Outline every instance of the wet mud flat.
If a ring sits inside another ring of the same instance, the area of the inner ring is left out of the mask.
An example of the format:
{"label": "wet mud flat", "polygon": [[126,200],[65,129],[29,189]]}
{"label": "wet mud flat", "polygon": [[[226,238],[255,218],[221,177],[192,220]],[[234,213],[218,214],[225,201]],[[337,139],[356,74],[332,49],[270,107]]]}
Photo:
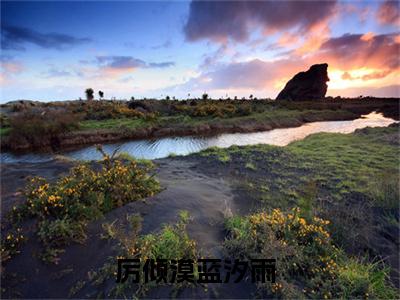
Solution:
{"label": "wet mud flat", "polygon": [[[316,175],[324,184],[316,198],[322,203],[327,196],[341,195],[343,191],[334,192],[341,181],[349,180],[355,167],[364,164],[369,172],[383,166],[393,168],[388,170],[396,171],[396,154],[399,150],[398,123],[385,128],[366,128],[349,135],[320,133],[285,147],[262,145],[240,147],[236,146],[226,149],[214,148],[190,155],[154,160],[156,167],[154,172],[162,187],[161,192],[142,201],[133,202],[109,212],[102,218],[89,224],[86,241],[81,244],[72,244],[66,247],[57,264],[44,264],[38,257],[42,249],[35,232],[34,224],[28,220],[23,225],[23,230],[29,240],[21,246],[21,252],[5,263],[3,271],[2,298],[86,298],[107,297],[96,287],[89,284],[90,272],[99,270],[109,258],[116,258],[116,241],[102,238],[103,231],[102,224],[116,221],[122,226],[127,225],[126,215],[140,214],[143,218],[141,235],[159,231],[163,225],[176,223],[179,211],[187,210],[192,218],[187,228],[189,236],[196,241],[201,254],[207,258],[225,258],[223,243],[227,235],[224,224],[227,217],[238,215],[246,215],[257,211],[279,207],[284,208],[296,206],[296,189],[301,189]],[[392,268],[391,279],[398,288],[399,256],[399,227],[389,222],[379,224],[389,211],[383,207],[366,205],[368,199],[360,192],[354,190],[344,194],[344,199],[323,203],[326,213],[323,217],[337,223],[347,235],[353,234],[352,242],[346,251],[357,256],[361,254],[383,260]],[[42,176],[52,181],[66,173],[75,163],[58,160],[44,163],[25,163],[1,164],[2,233],[8,228],[6,216],[14,204],[23,202],[21,190],[29,176]],[[149,290],[147,298],[167,298],[173,294],[178,297],[189,298],[251,298],[256,292],[254,284],[242,282],[238,284],[210,284],[207,290],[200,286],[182,289],[176,294],[171,287],[159,287]],[[81,283],[81,287],[71,294],[71,290]],[[393,216],[398,219],[398,208]],[[330,155],[339,152],[343,155]]]}
{"label": "wet mud flat", "polygon": [[[125,222],[127,214],[140,214],[143,218],[141,235],[159,230],[163,224],[171,224],[176,222],[179,211],[187,210],[192,218],[187,228],[189,236],[195,240],[202,253],[206,258],[224,258],[221,247],[225,237],[224,219],[235,214],[247,214],[252,206],[235,201],[235,193],[228,180],[211,178],[198,170],[198,166],[194,160],[188,161],[182,158],[156,160],[157,176],[163,189],[160,193],[143,201],[134,202],[114,210],[101,219],[89,224],[87,238],[84,244],[72,244],[66,248],[57,265],[45,264],[38,258],[41,248],[33,229],[34,224],[28,221],[23,224],[23,229],[29,240],[21,247],[21,252],[5,264],[5,277],[2,282],[2,297],[43,298],[68,298],[72,289],[79,282],[87,282],[89,272],[99,269],[109,257],[115,256],[114,242],[102,239],[103,229],[101,225],[106,222]],[[23,202],[21,190],[29,176],[39,176],[54,180],[59,176],[66,173],[73,163],[54,160],[47,163],[19,163],[2,165],[1,187],[3,220],[14,204]],[[202,287],[186,289],[179,294],[182,297],[218,297],[241,298],[249,296],[254,288],[251,284],[213,285],[206,293]],[[171,287],[162,287],[151,290],[147,297],[169,297]],[[96,295],[100,292],[89,287],[75,293],[74,297],[86,297]],[[3,221],[2,230],[7,229],[7,221]]]}

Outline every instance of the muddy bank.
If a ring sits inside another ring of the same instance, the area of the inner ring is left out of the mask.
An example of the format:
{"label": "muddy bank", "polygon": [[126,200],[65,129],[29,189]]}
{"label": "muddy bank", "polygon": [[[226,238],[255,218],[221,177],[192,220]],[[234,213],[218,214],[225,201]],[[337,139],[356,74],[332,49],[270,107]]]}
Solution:
{"label": "muddy bank", "polygon": [[215,121],[205,124],[185,126],[179,126],[175,125],[168,127],[151,126],[147,128],[138,128],[136,129],[122,128],[104,130],[96,130],[76,131],[47,138],[41,139],[40,143],[35,145],[25,140],[11,141],[8,136],[1,138],[1,147],[2,151],[11,151],[26,152],[34,150],[39,150],[42,152],[49,152],[61,149],[71,149],[77,146],[121,141],[126,140],[134,140],[176,136],[184,136],[213,135],[223,133],[245,133],[263,131],[279,128],[297,127],[307,122],[345,120],[352,120],[361,116],[359,114],[343,111],[330,111],[322,113],[316,111],[302,114],[298,118],[266,120],[254,120],[233,124],[227,122]]}
{"label": "muddy bank", "polygon": [[[153,197],[126,205],[109,213],[102,219],[91,223],[88,228],[88,237],[84,244],[73,244],[67,247],[58,265],[46,265],[37,257],[42,249],[34,233],[34,224],[25,221],[23,228],[28,240],[22,247],[20,253],[5,264],[2,298],[18,297],[27,298],[68,298],[73,287],[80,282],[88,282],[88,272],[98,270],[111,257],[115,256],[115,242],[100,238],[104,231],[101,224],[117,220],[122,226],[126,225],[126,215],[139,213],[143,218],[142,235],[159,230],[163,224],[171,224],[177,221],[177,216],[180,210],[188,210],[192,219],[188,227],[188,234],[196,240],[203,256],[217,258],[222,256],[221,248],[225,237],[223,222],[227,216],[247,214],[251,209],[251,204],[239,202],[236,193],[231,187],[229,182],[222,178],[216,180],[198,171],[198,164],[181,159],[163,159],[155,161],[157,165],[157,176],[164,190]],[[73,164],[60,161],[53,161],[45,165],[25,163],[2,165],[2,183],[1,187],[2,213],[7,214],[14,205],[22,201],[20,190],[28,176],[40,176],[54,180],[68,170]],[[208,293],[202,288],[184,290],[179,297],[198,297],[215,298],[219,294],[229,298],[248,298],[255,287],[244,283],[240,284],[210,286]],[[87,285],[73,295],[78,298],[95,297],[101,292],[91,285]],[[170,297],[171,288],[159,288],[151,291],[148,297]],[[7,229],[7,223],[3,218],[2,231]]]}

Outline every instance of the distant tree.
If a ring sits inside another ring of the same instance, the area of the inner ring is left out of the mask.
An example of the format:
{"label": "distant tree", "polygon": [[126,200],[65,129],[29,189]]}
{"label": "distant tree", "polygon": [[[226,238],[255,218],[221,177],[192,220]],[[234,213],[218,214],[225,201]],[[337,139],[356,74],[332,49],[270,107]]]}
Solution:
{"label": "distant tree", "polygon": [[176,97],[174,95],[172,99],[175,100],[176,100]]}
{"label": "distant tree", "polygon": [[234,96],[234,100],[237,100],[239,98],[236,96]]}
{"label": "distant tree", "polygon": [[208,94],[206,93],[205,92],[202,96],[203,101],[204,100],[207,100],[208,98]]}
{"label": "distant tree", "polygon": [[86,97],[88,101],[89,99],[89,101],[94,99],[94,90],[91,88],[87,88],[85,91]]}
{"label": "distant tree", "polygon": [[98,94],[99,94],[99,98],[102,99],[104,96],[104,92],[103,91],[99,91]]}
{"label": "distant tree", "polygon": [[253,99],[253,95],[251,94],[249,97],[250,101],[251,100]]}
{"label": "distant tree", "polygon": [[133,101],[134,99],[135,101],[135,97],[132,96],[130,99]]}
{"label": "distant tree", "polygon": [[168,100],[170,100],[170,97],[167,95],[165,99]]}

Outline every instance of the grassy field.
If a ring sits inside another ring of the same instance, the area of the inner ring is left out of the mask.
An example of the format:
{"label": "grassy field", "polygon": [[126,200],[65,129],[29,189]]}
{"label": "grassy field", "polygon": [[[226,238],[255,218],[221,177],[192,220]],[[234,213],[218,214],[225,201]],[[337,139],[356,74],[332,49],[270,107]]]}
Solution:
{"label": "grassy field", "polygon": [[[89,141],[95,143],[134,138],[150,138],[158,136],[173,136],[207,134],[227,132],[251,132],[281,127],[292,127],[299,126],[306,122],[332,120],[348,120],[357,118],[361,115],[377,110],[394,117],[398,117],[398,99],[369,99],[363,100],[329,100],[313,102],[277,102],[266,100],[192,100],[188,101],[164,100],[148,100],[124,102],[118,101],[80,101],[27,104],[28,103],[16,103],[2,106],[0,133],[3,148],[11,150],[31,150],[36,148],[49,149],[60,147],[64,144],[69,146]],[[101,135],[106,132],[107,136]]]}
{"label": "grassy field", "polygon": [[[255,203],[256,212],[248,216],[228,219],[225,226],[230,234],[225,244],[226,250],[230,255],[245,257],[264,257],[270,253],[279,258],[280,284],[260,287],[272,291],[279,297],[351,298],[356,297],[391,298],[397,293],[387,280],[391,274],[395,283],[398,279],[398,244],[389,241],[398,239],[396,228],[399,228],[399,177],[400,154],[398,125],[386,128],[367,128],[348,135],[327,133],[315,134],[285,147],[279,147],[263,145],[239,147],[234,146],[227,149],[212,148],[195,155],[202,157],[201,168],[210,175],[218,169],[217,177],[230,177],[240,194],[241,200]],[[308,233],[310,238],[303,244]]]}

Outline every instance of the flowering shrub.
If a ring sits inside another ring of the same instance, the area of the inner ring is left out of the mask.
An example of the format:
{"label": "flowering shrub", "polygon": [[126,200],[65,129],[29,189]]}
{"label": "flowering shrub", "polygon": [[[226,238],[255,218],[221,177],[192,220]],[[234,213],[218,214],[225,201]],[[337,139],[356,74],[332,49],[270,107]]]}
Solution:
{"label": "flowering shrub", "polygon": [[48,183],[45,179],[36,177],[31,179],[25,190],[26,203],[19,208],[15,208],[13,214],[16,219],[20,219],[28,217],[36,217],[38,221],[38,236],[48,250],[62,246],[72,241],[81,242],[85,239],[85,228],[88,221],[92,220],[113,209],[143,198],[154,195],[159,189],[159,184],[153,177],[148,175],[149,166],[139,166],[135,160],[125,163],[120,160],[111,158],[103,152],[103,159],[99,170],[92,168],[87,164],[81,164],[71,169],[69,174],[53,184]]}
{"label": "flowering shrub", "polygon": [[[272,284],[268,282],[259,287],[272,292],[274,296],[294,298],[304,297],[311,298],[344,298],[367,297],[371,295],[380,298],[384,295],[388,296],[393,295],[393,289],[385,283],[386,275],[384,271],[378,269],[376,265],[366,264],[347,258],[344,253],[333,245],[327,228],[329,221],[316,217],[304,218],[302,212],[298,207],[286,213],[275,208],[271,213],[261,212],[245,217],[234,217],[227,220],[227,227],[230,233],[229,239],[225,243],[225,248],[229,254],[246,258],[277,258],[276,275],[276,283]],[[348,271],[350,261],[352,265],[352,271]],[[362,277],[363,285],[357,282]],[[350,281],[348,274],[353,274]],[[376,274],[384,274],[377,278]],[[378,286],[385,287],[380,289],[375,288]],[[358,276],[358,273],[363,273],[363,276]]]}
{"label": "flowering shrub", "polygon": [[16,229],[7,233],[2,237],[1,246],[1,261],[2,263],[8,260],[14,255],[20,252],[18,249],[21,243],[24,242],[25,238],[23,234],[22,233],[20,228],[16,228]]}

